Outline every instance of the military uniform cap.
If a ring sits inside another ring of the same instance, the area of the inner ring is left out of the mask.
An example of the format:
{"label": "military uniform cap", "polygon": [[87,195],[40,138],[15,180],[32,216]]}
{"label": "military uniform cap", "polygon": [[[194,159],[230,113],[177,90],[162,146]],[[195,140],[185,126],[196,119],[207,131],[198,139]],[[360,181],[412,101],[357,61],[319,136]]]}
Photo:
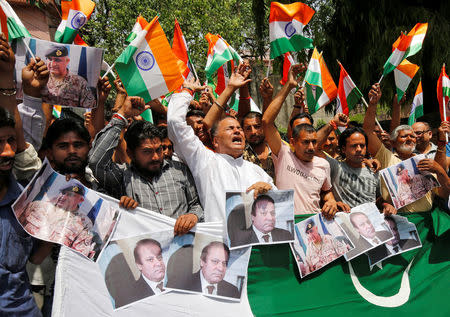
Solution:
{"label": "military uniform cap", "polygon": [[62,45],[56,45],[58,46],[53,46],[47,51],[46,56],[47,58],[52,57],[63,57],[68,56],[68,50],[66,46]]}
{"label": "military uniform cap", "polygon": [[72,184],[62,189],[61,192],[62,193],[72,192],[80,195],[83,196],[85,195],[85,190],[83,186],[76,184]]}
{"label": "military uniform cap", "polygon": [[305,229],[305,233],[308,233],[310,229],[311,230],[315,225],[315,221],[314,223],[313,219],[311,219],[307,221]]}

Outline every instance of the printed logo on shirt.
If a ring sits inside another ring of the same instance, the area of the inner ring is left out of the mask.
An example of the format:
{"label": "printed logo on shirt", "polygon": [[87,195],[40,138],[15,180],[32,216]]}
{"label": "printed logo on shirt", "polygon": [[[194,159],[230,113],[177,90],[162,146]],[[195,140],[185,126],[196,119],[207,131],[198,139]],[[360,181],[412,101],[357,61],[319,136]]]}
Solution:
{"label": "printed logo on shirt", "polygon": [[323,184],[322,183],[318,177],[308,175],[302,171],[296,168],[291,166],[288,163],[287,167],[287,170],[292,173],[302,177],[308,180],[309,181],[314,181],[319,184]]}

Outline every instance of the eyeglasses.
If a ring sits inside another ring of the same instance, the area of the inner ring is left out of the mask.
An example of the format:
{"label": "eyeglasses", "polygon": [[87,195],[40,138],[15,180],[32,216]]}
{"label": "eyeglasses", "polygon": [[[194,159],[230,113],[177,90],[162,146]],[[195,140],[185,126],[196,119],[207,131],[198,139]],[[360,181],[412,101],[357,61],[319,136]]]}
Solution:
{"label": "eyeglasses", "polygon": [[420,136],[427,132],[431,131],[429,130],[426,130],[422,131],[414,131],[414,133],[418,136]]}

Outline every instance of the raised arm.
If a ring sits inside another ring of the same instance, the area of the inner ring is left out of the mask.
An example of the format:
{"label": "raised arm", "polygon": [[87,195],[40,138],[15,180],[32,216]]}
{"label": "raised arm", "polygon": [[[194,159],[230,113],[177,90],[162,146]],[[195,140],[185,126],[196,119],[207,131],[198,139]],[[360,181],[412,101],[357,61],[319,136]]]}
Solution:
{"label": "raised arm", "polygon": [[284,102],[290,91],[298,85],[298,76],[301,71],[303,71],[304,66],[301,64],[293,65],[289,71],[288,78],[286,83],[278,93],[272,101],[269,106],[266,110],[263,115],[262,121],[264,132],[265,137],[266,135],[266,140],[272,152],[277,156],[279,152],[281,147],[282,142],[281,137],[279,133],[274,124],[275,120],[279,113]]}
{"label": "raised arm", "polygon": [[[250,106],[250,98],[248,83],[239,88],[239,101],[237,117],[239,121],[249,112],[250,112],[251,107]],[[246,60],[244,63],[244,71],[249,72],[247,71],[251,71],[251,69],[250,65]]]}
{"label": "raised arm", "polygon": [[[295,92],[294,97],[294,103],[292,111],[290,116],[288,122],[291,122],[292,118],[301,113],[309,113],[308,107],[306,107],[305,103],[305,99],[304,88],[302,87]],[[288,125],[287,131],[287,135],[292,135],[291,129],[292,131],[292,129],[290,125]]]}
{"label": "raised arm", "polygon": [[368,137],[368,149],[371,155],[375,156],[382,144],[374,132],[375,124],[376,112],[377,104],[381,97],[381,92],[380,85],[377,83],[372,86],[372,87],[369,93],[369,103],[365,116],[363,124],[363,128],[366,133]]}
{"label": "raised arm", "polygon": [[323,127],[317,132],[317,148],[320,149],[326,141],[328,137],[331,132],[337,129],[337,127],[346,127],[349,121],[349,120],[348,116],[342,113],[338,113]]}
{"label": "raised arm", "polygon": [[259,88],[261,96],[263,100],[263,106],[262,113],[264,113],[272,101],[273,99],[273,85],[272,85],[267,77],[264,77],[262,81]]}
{"label": "raised arm", "polygon": [[450,134],[450,122],[446,121],[442,121],[438,130],[438,148],[435,155],[434,159],[444,170],[444,171],[448,172],[450,161],[449,163],[450,158],[446,156],[446,141],[445,136],[446,134]]}
{"label": "raised arm", "polygon": [[248,78],[251,72],[251,69],[246,67],[242,62],[235,70],[231,76],[229,80],[228,84],[220,96],[216,100],[206,115],[202,123],[209,129],[220,119],[226,109],[228,100],[237,89],[249,83],[252,80]]}
{"label": "raised arm", "polygon": [[92,149],[89,154],[89,165],[100,184],[110,194],[119,199],[122,193],[123,173],[123,169],[117,164],[113,162],[112,158],[114,151],[118,144],[121,131],[128,125],[128,118],[139,115],[147,108],[144,104],[143,98],[137,97],[126,97],[125,101],[119,111],[113,117],[108,125],[101,131],[97,135],[93,143]]}
{"label": "raised arm", "polygon": [[105,125],[104,110],[105,104],[111,89],[111,85],[108,78],[109,77],[99,78],[97,86],[99,94],[98,102],[97,104],[97,108],[92,109],[91,114],[92,117],[91,120],[93,128],[93,137],[102,129],[103,129]]}
{"label": "raised arm", "polygon": [[404,95],[400,101],[401,102],[398,102],[398,98],[396,93],[394,96],[392,107],[392,116],[390,124],[390,129],[389,133],[393,131],[396,127],[400,125],[400,122],[401,106],[404,102],[406,97],[406,94]]}

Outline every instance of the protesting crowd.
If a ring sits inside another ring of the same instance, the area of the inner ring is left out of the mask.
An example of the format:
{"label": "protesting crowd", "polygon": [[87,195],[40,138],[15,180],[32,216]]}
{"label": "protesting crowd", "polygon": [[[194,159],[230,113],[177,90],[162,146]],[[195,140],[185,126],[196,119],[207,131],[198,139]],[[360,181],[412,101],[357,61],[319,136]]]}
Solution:
{"label": "protesting crowd", "polygon": [[[309,220],[299,229],[307,241],[302,262],[301,247],[291,249],[299,262],[301,276],[308,274],[328,263],[326,258],[336,258],[348,252],[355,244],[346,240],[338,241],[317,227],[323,222],[331,223],[339,212],[346,213],[363,204],[374,203],[395,236],[385,249],[395,254],[399,245],[403,245],[391,216],[398,214],[427,212],[438,206],[442,209],[450,208],[449,148],[450,121],[441,121],[436,133],[431,132],[435,122],[418,121],[411,125],[400,124],[400,104],[394,100],[392,121],[389,129],[383,129],[375,118],[382,93],[382,84],[374,83],[367,94],[368,102],[363,124],[351,120],[345,111],[338,112],[324,125],[317,127],[307,105],[305,78],[308,65],[299,62],[290,66],[283,86],[277,93],[269,77],[263,78],[258,91],[263,101],[261,109],[253,108],[250,93],[252,68],[249,61],[236,62],[222,91],[218,94],[209,85],[201,85],[196,76],[187,76],[171,95],[162,98],[131,95],[128,87],[140,85],[135,77],[121,75],[114,81],[112,72],[98,78],[96,97],[85,78],[69,72],[70,51],[63,45],[55,43],[41,56],[29,56],[18,74],[16,55],[6,35],[1,33],[0,41],[0,316],[50,316],[59,249],[67,246],[89,258],[96,258],[97,248],[107,241],[117,220],[117,213],[111,211],[103,229],[97,224],[102,198],[95,198],[99,203],[86,215],[79,208],[97,192],[116,199],[124,212],[132,213],[137,207],[175,219],[172,236],[187,236],[201,222],[222,222],[222,237],[230,236],[230,218],[226,211],[229,191],[249,194],[255,206],[249,214],[250,225],[237,232],[231,246],[293,241],[295,236],[288,220],[285,229],[276,228],[274,207],[277,203],[269,194],[273,191],[293,191],[293,215],[320,214],[320,218]],[[170,266],[162,261],[165,247],[151,237],[140,240],[130,252],[140,274],[134,287],[140,295],[120,302],[116,299],[115,308],[164,291],[170,286]],[[199,253],[200,268],[190,279],[185,289],[215,295],[239,298],[241,289],[224,280],[227,263],[234,255],[229,243],[209,242]],[[356,213],[348,220],[363,237],[376,235],[383,240],[364,214]],[[287,133],[280,133],[275,121],[290,94],[294,94],[295,103],[289,119]],[[83,117],[69,114],[66,107],[56,117],[54,104],[88,109]],[[416,174],[432,175],[430,184],[420,181],[403,162],[422,154],[413,164]],[[56,193],[49,191],[58,174],[47,171],[50,167],[65,178]],[[396,182],[388,182],[380,171],[395,166]],[[109,116],[105,105],[112,88],[116,91],[114,106]],[[142,54],[138,67],[140,72],[154,65]],[[44,283],[36,282],[36,271],[54,277]],[[16,81],[21,81],[22,96],[16,98]],[[43,305],[37,306],[33,294],[42,294]],[[238,108],[229,107],[232,98],[237,98]],[[37,195],[27,206],[24,201],[33,195]],[[145,118],[149,111],[153,114],[151,122]],[[32,203],[47,199],[46,205]],[[162,284],[167,273],[169,282]]]}

